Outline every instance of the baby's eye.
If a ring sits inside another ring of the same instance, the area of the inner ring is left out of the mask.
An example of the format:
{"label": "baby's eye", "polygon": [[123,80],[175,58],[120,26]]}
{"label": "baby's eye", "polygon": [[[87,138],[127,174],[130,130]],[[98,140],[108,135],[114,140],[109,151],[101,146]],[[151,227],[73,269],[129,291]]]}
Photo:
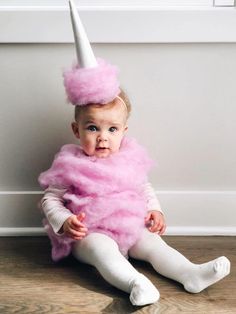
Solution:
{"label": "baby's eye", "polygon": [[113,133],[113,132],[117,131],[117,128],[115,127],[111,127],[110,126],[109,131]]}
{"label": "baby's eye", "polygon": [[95,132],[99,129],[94,125],[90,125],[87,127],[87,131],[88,130],[92,132]]}

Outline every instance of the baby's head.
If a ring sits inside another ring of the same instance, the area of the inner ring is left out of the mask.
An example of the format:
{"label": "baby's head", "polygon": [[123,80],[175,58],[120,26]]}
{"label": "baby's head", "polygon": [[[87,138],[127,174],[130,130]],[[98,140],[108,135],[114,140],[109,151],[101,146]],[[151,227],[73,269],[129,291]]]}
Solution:
{"label": "baby's head", "polygon": [[105,105],[99,104],[89,104],[85,106],[75,106],[75,120],[72,124],[72,129],[75,135],[80,141],[81,146],[85,154],[89,156],[95,156],[101,158],[105,158],[118,151],[125,133],[128,128],[127,121],[131,110],[131,106],[128,98],[122,90],[121,93],[111,102]]}

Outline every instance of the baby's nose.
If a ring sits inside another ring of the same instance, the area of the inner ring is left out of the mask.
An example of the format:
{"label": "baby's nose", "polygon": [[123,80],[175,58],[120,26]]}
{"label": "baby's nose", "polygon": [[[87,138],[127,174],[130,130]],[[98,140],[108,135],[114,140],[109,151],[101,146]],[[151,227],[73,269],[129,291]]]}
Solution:
{"label": "baby's nose", "polygon": [[97,138],[98,142],[105,141],[107,141],[107,137],[105,133],[100,133],[102,134],[99,134]]}

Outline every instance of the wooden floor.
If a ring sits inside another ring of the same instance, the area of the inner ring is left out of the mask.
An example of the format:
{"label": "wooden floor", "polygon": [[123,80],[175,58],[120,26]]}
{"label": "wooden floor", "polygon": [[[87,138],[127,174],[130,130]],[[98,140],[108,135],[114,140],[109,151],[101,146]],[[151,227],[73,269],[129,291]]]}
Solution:
{"label": "wooden floor", "polygon": [[47,313],[52,314],[83,313],[81,314],[94,313],[163,313],[167,314],[186,313],[212,313],[216,314],[223,313],[236,313],[236,237],[173,237],[167,236],[165,240],[184,254],[194,262],[204,262],[222,255],[227,256],[231,261],[232,267],[231,274],[224,279],[199,294],[186,293],[180,284],[167,279],[155,273],[150,266],[143,262],[131,261],[136,268],[150,278],[159,290],[161,295],[160,301],[153,305],[142,307],[135,307],[130,304],[128,295],[112,287],[103,280],[94,268],[79,263],[71,257],[57,264],[52,263],[50,256],[50,246],[46,237],[36,237],[0,238],[0,314],[8,313],[39,314]]}

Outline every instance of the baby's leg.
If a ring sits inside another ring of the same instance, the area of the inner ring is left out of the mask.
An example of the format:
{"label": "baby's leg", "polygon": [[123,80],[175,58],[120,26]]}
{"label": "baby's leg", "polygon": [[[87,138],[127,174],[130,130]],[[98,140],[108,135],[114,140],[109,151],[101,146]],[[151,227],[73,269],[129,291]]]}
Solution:
{"label": "baby's leg", "polygon": [[220,280],[230,273],[230,263],[228,259],[223,256],[204,264],[195,264],[191,262],[176,250],[167,245],[159,236],[146,230],[145,230],[141,238],[129,251],[129,255],[134,258],[144,260],[150,262],[156,271],[167,277],[182,283],[187,291],[193,293],[197,293]]}
{"label": "baby's leg", "polygon": [[130,294],[130,299],[133,305],[144,305],[156,302],[159,298],[159,292],[151,282],[143,275],[136,270],[120,252],[117,243],[112,239],[104,234],[96,233],[92,233],[84,238],[83,240],[76,242],[73,248],[73,254],[78,260],[96,267],[105,280],[114,286]]}

